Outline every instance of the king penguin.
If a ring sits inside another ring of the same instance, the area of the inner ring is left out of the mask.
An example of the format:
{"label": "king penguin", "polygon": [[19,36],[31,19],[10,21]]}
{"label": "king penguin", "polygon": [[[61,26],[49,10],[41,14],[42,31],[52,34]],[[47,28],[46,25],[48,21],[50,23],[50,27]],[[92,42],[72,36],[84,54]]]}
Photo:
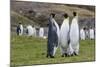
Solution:
{"label": "king penguin", "polygon": [[23,33],[23,26],[20,22],[19,25],[17,27],[17,35],[22,35]]}
{"label": "king penguin", "polygon": [[21,30],[20,35],[24,34],[23,33],[23,26],[24,25],[20,24],[20,28]]}
{"label": "king penguin", "polygon": [[78,21],[78,17],[76,12],[73,12],[73,16],[74,16],[71,23],[70,28],[70,42],[68,50],[68,55],[72,55],[70,56],[74,55],[78,55],[79,53],[79,28]]}
{"label": "king penguin", "polygon": [[89,31],[90,35],[89,33],[91,41],[93,38],[94,40],[94,29],[91,27]]}
{"label": "king penguin", "polygon": [[59,37],[59,27],[54,18],[55,16],[55,14],[53,13],[50,14],[49,22],[48,33],[48,37],[47,50],[47,57],[54,58],[54,56],[58,47],[58,43],[59,39],[58,41]]}
{"label": "king penguin", "polygon": [[39,32],[39,37],[43,37],[44,35],[44,28],[42,27],[40,27]]}
{"label": "king penguin", "polygon": [[30,25],[28,25],[27,28],[27,35],[29,36],[33,36],[33,27]]}
{"label": "king penguin", "polygon": [[60,44],[58,45],[60,45],[62,57],[67,56],[67,50],[68,46],[69,42],[68,44],[69,40],[69,18],[67,14],[64,14],[64,19],[60,29],[60,40],[59,38]]}
{"label": "king penguin", "polygon": [[36,29],[37,28],[33,27],[33,36],[36,36]]}
{"label": "king penguin", "polygon": [[83,27],[81,30],[80,28],[80,38],[81,40],[85,40],[85,31]]}

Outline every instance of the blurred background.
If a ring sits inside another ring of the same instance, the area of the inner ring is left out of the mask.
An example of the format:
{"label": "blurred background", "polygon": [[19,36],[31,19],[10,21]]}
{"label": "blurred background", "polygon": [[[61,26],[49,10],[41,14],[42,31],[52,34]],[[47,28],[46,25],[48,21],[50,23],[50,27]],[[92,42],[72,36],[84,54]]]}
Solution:
{"label": "blurred background", "polygon": [[39,27],[43,27],[44,28],[44,32],[46,36],[47,34],[47,29],[48,31],[47,25],[48,27],[48,22],[49,14],[53,12],[53,13],[57,14],[56,15],[55,19],[59,25],[59,27],[60,27],[62,23],[64,18],[63,19],[63,15],[64,13],[68,13],[68,14],[70,18],[70,23],[72,19],[72,12],[75,11],[78,13],[79,19],[79,26],[80,28],[84,27],[87,28],[91,27],[95,28],[95,6],[82,5],[66,4],[50,3],[33,2],[18,1],[11,0],[11,32],[14,33],[16,29],[16,25],[17,27],[18,23],[22,23],[25,28],[28,24],[32,24],[31,25],[36,27],[37,31],[37,35],[38,35],[38,31]]}

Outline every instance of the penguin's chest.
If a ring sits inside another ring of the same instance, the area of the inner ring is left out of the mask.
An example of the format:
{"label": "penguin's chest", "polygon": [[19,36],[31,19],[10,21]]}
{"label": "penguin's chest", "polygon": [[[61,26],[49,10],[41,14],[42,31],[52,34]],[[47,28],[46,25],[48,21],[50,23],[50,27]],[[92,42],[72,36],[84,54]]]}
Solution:
{"label": "penguin's chest", "polygon": [[63,23],[61,27],[61,32],[68,32],[69,30],[69,24],[67,23]]}
{"label": "penguin's chest", "polygon": [[77,23],[72,23],[70,30],[70,37],[71,41],[78,41],[79,39],[79,28]]}
{"label": "penguin's chest", "polygon": [[61,40],[67,40],[67,38],[69,30],[69,25],[67,23],[63,23],[60,30],[60,34]]}
{"label": "penguin's chest", "polygon": [[21,32],[23,30],[23,26],[21,24],[20,26]]}
{"label": "penguin's chest", "polygon": [[28,27],[28,31],[30,35],[31,33],[32,35],[33,29],[32,27]]}
{"label": "penguin's chest", "polygon": [[80,35],[83,36],[85,35],[85,32],[82,30],[81,29]]}
{"label": "penguin's chest", "polygon": [[95,31],[91,30],[90,31],[90,35],[93,35],[93,32]]}
{"label": "penguin's chest", "polygon": [[37,29],[33,28],[33,32],[36,32],[36,30]]}
{"label": "penguin's chest", "polygon": [[43,32],[43,29],[40,29],[40,34],[44,33]]}
{"label": "penguin's chest", "polygon": [[60,42],[62,47],[67,47],[68,34],[69,30],[69,24],[65,22],[65,23],[62,24],[60,31]]}

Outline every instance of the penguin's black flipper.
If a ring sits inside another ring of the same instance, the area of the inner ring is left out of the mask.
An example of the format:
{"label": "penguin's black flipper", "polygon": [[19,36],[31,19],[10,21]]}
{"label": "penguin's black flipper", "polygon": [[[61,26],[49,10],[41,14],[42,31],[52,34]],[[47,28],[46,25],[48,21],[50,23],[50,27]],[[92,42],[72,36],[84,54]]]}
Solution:
{"label": "penguin's black flipper", "polygon": [[74,54],[75,56],[79,56],[78,55],[75,51]]}
{"label": "penguin's black flipper", "polygon": [[54,58],[54,56],[50,55],[50,58]]}
{"label": "penguin's black flipper", "polygon": [[68,41],[67,39],[68,44],[69,46],[70,40],[70,29],[67,36]]}
{"label": "penguin's black flipper", "polygon": [[69,54],[65,53],[65,57],[68,57],[68,55]]}
{"label": "penguin's black flipper", "polygon": [[70,42],[70,38],[68,41],[68,45]]}
{"label": "penguin's black flipper", "polygon": [[46,57],[48,58],[49,56],[47,53]]}

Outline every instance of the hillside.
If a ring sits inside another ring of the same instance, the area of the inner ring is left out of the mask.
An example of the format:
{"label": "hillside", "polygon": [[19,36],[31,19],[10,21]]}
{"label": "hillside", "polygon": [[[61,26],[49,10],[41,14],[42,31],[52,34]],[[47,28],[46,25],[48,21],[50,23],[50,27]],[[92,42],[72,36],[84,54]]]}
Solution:
{"label": "hillside", "polygon": [[32,25],[36,24],[35,25],[37,24],[32,20],[31,20],[24,16],[19,14],[20,13],[17,13],[13,11],[11,11],[11,31],[15,30],[16,27],[19,22],[20,24],[20,22],[25,26],[29,24],[34,24]]}
{"label": "hillside", "polygon": [[[35,22],[31,20],[24,16],[20,15],[20,14],[13,11],[11,11],[11,22],[14,22],[11,24],[16,26],[16,24],[18,24],[20,22],[23,24],[27,25],[28,24],[32,24],[33,23],[34,25]],[[19,21],[19,20],[20,20],[21,21]]]}
{"label": "hillside", "polygon": [[47,3],[35,2],[31,2],[17,1],[12,1],[11,4],[11,11],[13,11],[23,16],[28,18],[29,19],[30,19],[36,23],[37,24],[41,26],[47,26],[48,19],[49,15],[51,12],[56,13],[56,18],[55,18],[59,25],[60,24],[61,24],[63,20],[62,15],[65,13],[69,13],[67,14],[71,17],[69,18],[72,18],[72,12],[75,11],[78,13],[79,18],[79,22],[84,22],[83,25],[85,24],[85,25],[89,23],[87,22],[91,22],[92,23],[91,25],[95,24],[94,23],[95,10],[93,9],[96,7],[92,6],[84,6],[80,5],[82,6],[74,5],[61,4]]}
{"label": "hillside", "polygon": [[[11,8],[16,11],[17,11],[21,10],[25,12],[25,11],[32,10],[43,13],[48,13],[52,11],[65,12],[67,12],[70,16],[72,11],[77,11],[80,16],[93,16],[94,14],[94,9],[93,11],[94,7],[95,6],[87,6],[79,5],[81,6],[75,5],[64,4],[50,3],[46,3],[36,2],[32,2],[18,1],[15,1],[11,2]],[[91,10],[91,11],[90,12],[90,10]]]}

